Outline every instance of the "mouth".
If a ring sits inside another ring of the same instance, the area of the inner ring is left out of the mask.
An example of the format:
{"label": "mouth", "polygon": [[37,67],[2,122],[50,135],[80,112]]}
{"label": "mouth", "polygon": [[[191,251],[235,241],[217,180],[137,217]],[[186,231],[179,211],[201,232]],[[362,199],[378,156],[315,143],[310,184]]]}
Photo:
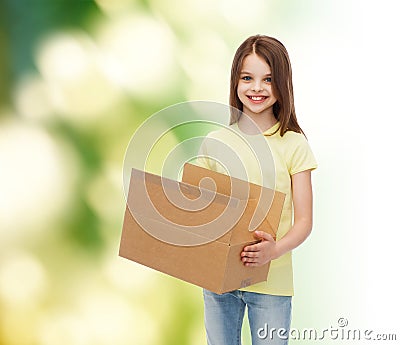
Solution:
{"label": "mouth", "polygon": [[253,96],[247,95],[247,96],[252,102],[257,103],[261,103],[267,99],[269,97],[265,96]]}

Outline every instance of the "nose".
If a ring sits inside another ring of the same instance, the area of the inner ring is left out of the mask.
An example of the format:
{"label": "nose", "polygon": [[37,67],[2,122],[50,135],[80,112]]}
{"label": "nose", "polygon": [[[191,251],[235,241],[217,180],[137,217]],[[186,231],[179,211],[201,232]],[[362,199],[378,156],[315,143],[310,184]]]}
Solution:
{"label": "nose", "polygon": [[252,91],[257,92],[259,92],[263,90],[262,86],[260,81],[257,81],[255,80],[252,85]]}

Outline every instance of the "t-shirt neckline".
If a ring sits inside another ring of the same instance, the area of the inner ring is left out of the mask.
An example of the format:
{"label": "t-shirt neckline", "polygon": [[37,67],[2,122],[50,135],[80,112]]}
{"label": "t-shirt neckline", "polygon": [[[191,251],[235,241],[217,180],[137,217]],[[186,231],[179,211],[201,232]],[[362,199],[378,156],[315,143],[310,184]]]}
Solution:
{"label": "t-shirt neckline", "polygon": [[269,135],[274,133],[279,128],[280,124],[280,123],[278,120],[274,125],[265,131],[264,130],[263,135]]}
{"label": "t-shirt neckline", "polygon": [[[273,126],[266,130],[267,131],[262,132],[262,135],[269,135],[274,133],[279,128],[280,124],[280,123],[278,120]],[[240,131],[238,124],[238,122],[236,122],[232,125],[234,126]]]}

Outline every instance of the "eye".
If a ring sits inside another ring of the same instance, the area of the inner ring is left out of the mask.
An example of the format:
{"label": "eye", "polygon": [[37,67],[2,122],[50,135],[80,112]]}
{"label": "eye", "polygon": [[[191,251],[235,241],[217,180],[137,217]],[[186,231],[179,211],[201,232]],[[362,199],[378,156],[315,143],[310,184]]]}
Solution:
{"label": "eye", "polygon": [[247,81],[251,80],[251,77],[249,76],[243,76],[241,79],[245,81]]}
{"label": "eye", "polygon": [[271,77],[267,77],[266,79],[265,77],[265,81],[268,83],[271,83],[272,82],[272,78]]}

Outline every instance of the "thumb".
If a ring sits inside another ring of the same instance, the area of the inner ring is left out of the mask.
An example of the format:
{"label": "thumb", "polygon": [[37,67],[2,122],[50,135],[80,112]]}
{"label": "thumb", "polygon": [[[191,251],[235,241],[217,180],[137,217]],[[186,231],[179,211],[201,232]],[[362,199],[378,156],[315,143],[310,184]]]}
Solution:
{"label": "thumb", "polygon": [[274,240],[272,236],[270,234],[263,231],[261,231],[257,230],[256,232],[255,230],[255,235],[263,240],[270,241],[270,242],[274,242]]}

